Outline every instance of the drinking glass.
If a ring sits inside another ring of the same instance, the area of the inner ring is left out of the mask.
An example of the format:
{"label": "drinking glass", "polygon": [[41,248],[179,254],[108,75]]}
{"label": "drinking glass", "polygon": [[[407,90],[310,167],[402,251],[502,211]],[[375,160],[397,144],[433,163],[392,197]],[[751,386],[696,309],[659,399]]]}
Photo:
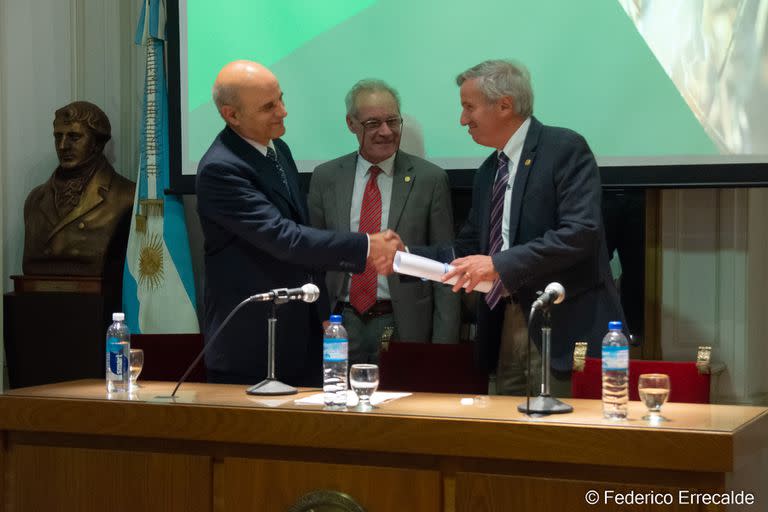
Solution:
{"label": "drinking glass", "polygon": [[138,377],[142,370],[144,362],[144,353],[142,349],[130,349],[130,388],[133,389],[140,387],[136,382]]}
{"label": "drinking glass", "polygon": [[377,365],[373,364],[353,364],[350,370],[350,385],[352,389],[358,397],[358,403],[357,410],[366,411],[374,409],[370,402],[371,397],[378,387],[379,381],[379,369]]}
{"label": "drinking glass", "polygon": [[660,413],[660,409],[667,399],[670,391],[670,383],[669,376],[665,374],[657,374],[641,374],[638,381],[638,392],[641,399],[645,404],[648,409],[649,414],[642,419],[653,422],[668,421]]}

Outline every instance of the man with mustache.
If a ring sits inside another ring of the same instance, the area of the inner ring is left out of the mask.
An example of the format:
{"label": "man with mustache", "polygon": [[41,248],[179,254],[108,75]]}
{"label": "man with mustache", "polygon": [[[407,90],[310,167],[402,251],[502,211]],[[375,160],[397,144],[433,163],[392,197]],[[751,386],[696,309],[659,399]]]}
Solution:
{"label": "man with mustache", "polygon": [[[383,81],[370,79],[357,82],[346,96],[346,125],[359,141],[357,151],[318,166],[314,171],[309,194],[310,217],[315,227],[353,232],[386,227],[396,231],[406,244],[421,245],[449,243],[453,240],[453,223],[449,185],[446,173],[437,166],[399,149],[403,124],[398,93]],[[350,363],[378,363],[380,341],[390,339],[417,342],[454,343],[458,341],[459,301],[447,286],[415,280],[401,281],[398,275],[376,277],[370,270],[370,281],[365,273],[356,276],[343,272],[328,272],[327,281],[331,302],[336,312],[343,314],[349,337]]]}

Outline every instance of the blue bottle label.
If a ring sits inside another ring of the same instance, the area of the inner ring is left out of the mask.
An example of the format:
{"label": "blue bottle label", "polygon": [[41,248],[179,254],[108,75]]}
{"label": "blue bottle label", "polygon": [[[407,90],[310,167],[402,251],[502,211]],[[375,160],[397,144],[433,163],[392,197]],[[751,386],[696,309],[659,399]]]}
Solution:
{"label": "blue bottle label", "polygon": [[340,338],[324,339],[324,348],[323,355],[324,361],[331,362],[342,362],[347,360],[348,350],[348,340]]}
{"label": "blue bottle label", "polygon": [[123,374],[128,372],[128,362],[123,350],[124,343],[121,343],[119,339],[111,336],[107,341],[108,362],[110,371],[113,374],[117,376],[122,376]]}
{"label": "blue bottle label", "polygon": [[629,357],[629,348],[620,346],[607,346],[602,348],[602,371],[619,371],[628,369]]}

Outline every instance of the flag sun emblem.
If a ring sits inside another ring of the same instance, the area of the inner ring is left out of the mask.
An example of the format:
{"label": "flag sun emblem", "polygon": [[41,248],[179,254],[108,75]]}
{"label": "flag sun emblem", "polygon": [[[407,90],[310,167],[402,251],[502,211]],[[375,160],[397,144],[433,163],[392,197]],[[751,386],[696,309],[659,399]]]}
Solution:
{"label": "flag sun emblem", "polygon": [[146,237],[140,250],[139,259],[139,285],[147,288],[151,290],[158,288],[162,281],[164,276],[163,269],[163,243],[161,237],[156,233]]}

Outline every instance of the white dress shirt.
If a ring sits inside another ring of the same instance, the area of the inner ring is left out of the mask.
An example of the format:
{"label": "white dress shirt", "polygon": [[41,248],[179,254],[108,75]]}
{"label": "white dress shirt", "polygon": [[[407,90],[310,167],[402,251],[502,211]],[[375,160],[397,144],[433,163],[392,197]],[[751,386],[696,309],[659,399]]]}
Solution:
{"label": "white dress shirt", "polygon": [[507,250],[510,246],[510,212],[513,186],[523,147],[530,124],[530,117],[523,122],[523,123],[510,138],[502,150],[509,159],[508,176],[508,182],[504,199],[502,225],[502,245],[501,250]]}
{"label": "white dress shirt", "polygon": [[[395,154],[383,161],[375,165],[367,161],[362,155],[358,154],[357,159],[353,191],[350,209],[350,231],[354,232],[359,231],[360,215],[365,188],[369,178],[369,171],[371,166],[376,165],[382,169],[376,180],[381,196],[382,217],[380,224],[382,230],[386,228],[388,222],[393,182]],[[377,300],[390,300],[391,297],[386,276],[379,275],[377,283]],[[349,302],[349,290],[347,285],[343,301]]]}
{"label": "white dress shirt", "polygon": [[260,152],[263,156],[267,156],[267,148],[272,148],[276,155],[276,151],[272,140],[270,140],[266,146],[254,140],[246,138],[241,136],[243,139]]}

